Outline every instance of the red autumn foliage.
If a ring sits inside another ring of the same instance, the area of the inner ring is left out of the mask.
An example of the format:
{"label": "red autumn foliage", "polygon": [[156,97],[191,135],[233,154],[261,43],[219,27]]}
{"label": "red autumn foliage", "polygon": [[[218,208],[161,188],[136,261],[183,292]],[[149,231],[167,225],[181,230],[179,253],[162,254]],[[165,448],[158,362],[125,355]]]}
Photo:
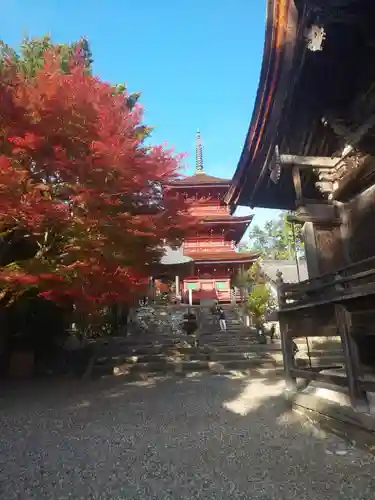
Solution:
{"label": "red autumn foliage", "polygon": [[2,288],[17,292],[36,285],[42,296],[55,300],[69,298],[78,305],[104,303],[120,300],[127,301],[143,286],[152,266],[160,257],[163,244],[177,242],[196,222],[186,214],[184,202],[170,194],[163,197],[160,186],[177,178],[180,158],[159,146],[146,148],[143,143],[141,107],[127,107],[126,94],[115,92],[112,86],[88,74],[77,56],[69,74],[62,73],[57,53],[46,53],[44,67],[31,79],[27,79],[10,64],[2,71],[0,85],[0,229],[2,240],[0,246],[0,282]]}

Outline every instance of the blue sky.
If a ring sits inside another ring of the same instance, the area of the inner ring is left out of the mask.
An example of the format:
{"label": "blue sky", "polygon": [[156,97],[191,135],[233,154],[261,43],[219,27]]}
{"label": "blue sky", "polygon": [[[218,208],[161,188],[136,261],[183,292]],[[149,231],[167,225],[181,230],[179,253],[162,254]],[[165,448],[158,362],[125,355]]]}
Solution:
{"label": "blue sky", "polygon": [[[266,8],[266,0],[190,0],[186,1],[166,0],[113,0],[96,2],[84,0],[10,0],[2,6],[2,39],[15,47],[25,35],[32,36],[49,33],[56,42],[73,41],[84,35],[88,37],[94,57],[94,70],[102,79],[115,83],[127,83],[129,90],[141,90],[146,123],[155,126],[153,142],[166,142],[178,152],[190,153],[187,159],[190,172],[194,165],[195,130],[199,128],[202,136],[205,171],[213,175],[231,177],[237,165],[251,117],[260,73],[264,39]],[[256,209],[254,222],[260,224],[275,216],[274,212]]]}

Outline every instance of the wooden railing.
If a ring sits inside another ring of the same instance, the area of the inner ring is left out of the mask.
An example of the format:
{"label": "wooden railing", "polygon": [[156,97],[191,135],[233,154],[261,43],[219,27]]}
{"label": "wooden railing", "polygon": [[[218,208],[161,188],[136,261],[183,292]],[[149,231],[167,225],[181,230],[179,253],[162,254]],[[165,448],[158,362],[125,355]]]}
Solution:
{"label": "wooden railing", "polygon": [[280,283],[279,290],[279,296],[280,310],[284,310],[310,307],[313,305],[318,305],[358,298],[367,296],[375,293],[375,256],[371,258],[354,263],[332,273],[327,274],[311,279],[303,281],[297,284]]}
{"label": "wooden railing", "polygon": [[[348,388],[352,405],[359,411],[369,412],[372,404],[367,397],[366,391],[375,392],[375,382],[373,374],[374,366],[373,360],[369,358],[362,362],[358,343],[358,339],[372,336],[374,331],[375,297],[375,256],[349,265],[332,273],[295,284],[283,283],[282,274],[278,272],[279,316],[284,362],[285,376],[288,383],[295,391],[297,379],[316,380]],[[296,366],[293,351],[293,338],[304,337],[317,337],[340,336],[344,357],[345,371],[338,366],[329,368],[320,366],[317,370],[313,367],[303,368]],[[362,356],[366,348],[362,346]],[[371,411],[375,411],[375,406]]]}
{"label": "wooden railing", "polygon": [[[210,296],[212,299],[216,299],[219,302],[231,302],[235,298],[236,303],[241,301],[241,295],[239,291],[234,292],[231,290],[221,290],[213,289],[211,290],[194,290],[192,295],[193,301],[197,301],[206,296]],[[184,302],[188,302],[189,298],[188,296],[188,292],[184,291],[182,295]],[[233,293],[236,295],[233,297]]]}

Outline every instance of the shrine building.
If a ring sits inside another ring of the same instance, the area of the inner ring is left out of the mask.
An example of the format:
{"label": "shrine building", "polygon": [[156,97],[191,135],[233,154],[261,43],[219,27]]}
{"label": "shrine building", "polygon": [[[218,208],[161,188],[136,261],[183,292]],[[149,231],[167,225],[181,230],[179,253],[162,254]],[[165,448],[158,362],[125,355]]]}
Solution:
{"label": "shrine building", "polygon": [[[375,33],[373,26],[375,0],[268,0],[264,52],[259,87],[248,132],[233,180],[225,199],[234,212],[237,205],[293,211],[290,221],[301,225],[304,238],[308,279],[296,284],[288,284],[279,280],[279,317],[286,380],[293,391],[298,392],[303,385],[296,382],[301,379],[328,387],[345,396],[357,413],[375,414],[375,241],[375,94]],[[294,354],[294,341],[303,339],[315,349],[322,345],[340,347],[345,361],[335,361],[326,365],[298,364]]]}

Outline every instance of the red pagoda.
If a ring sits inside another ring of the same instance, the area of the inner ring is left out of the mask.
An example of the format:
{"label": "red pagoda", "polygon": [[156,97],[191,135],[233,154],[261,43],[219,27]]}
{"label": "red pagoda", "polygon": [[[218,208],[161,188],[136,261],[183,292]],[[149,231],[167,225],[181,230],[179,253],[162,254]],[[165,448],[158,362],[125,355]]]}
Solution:
{"label": "red pagoda", "polygon": [[199,218],[200,222],[196,235],[185,240],[180,251],[181,263],[185,262],[182,268],[186,270],[176,277],[176,295],[182,297],[183,301],[192,301],[197,302],[203,299],[214,299],[220,302],[229,302],[234,299],[239,300],[241,296],[231,288],[231,278],[240,270],[248,269],[258,257],[256,253],[237,252],[236,246],[251,222],[253,215],[238,217],[230,215],[229,206],[223,201],[232,181],[208,175],[203,170],[202,148],[199,130],[196,136],[196,169],[195,174],[169,184],[169,189],[178,190],[178,194],[189,200],[191,213]]}

